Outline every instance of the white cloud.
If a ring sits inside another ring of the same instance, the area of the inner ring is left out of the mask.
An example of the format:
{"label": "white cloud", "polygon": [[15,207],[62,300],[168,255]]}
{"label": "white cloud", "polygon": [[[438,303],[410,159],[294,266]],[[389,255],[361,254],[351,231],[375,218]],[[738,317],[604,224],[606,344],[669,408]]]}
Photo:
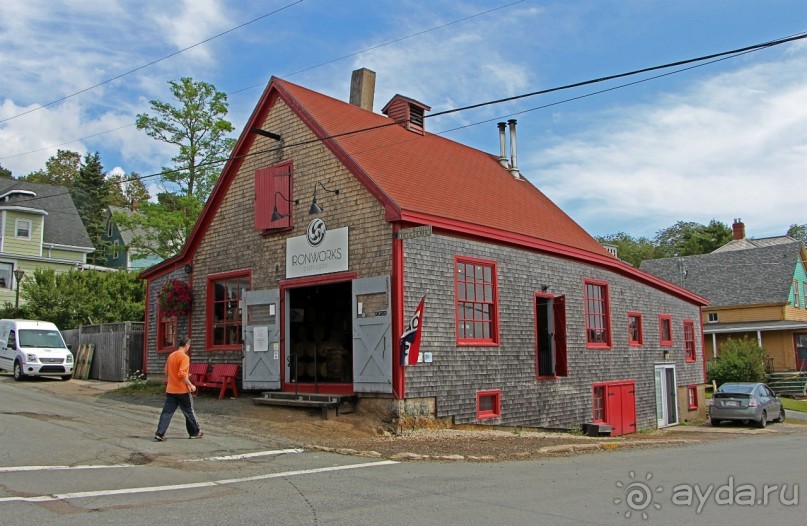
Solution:
{"label": "white cloud", "polygon": [[590,116],[596,122],[587,131],[536,154],[522,157],[522,167],[540,189],[597,236],[622,231],[635,235],[652,235],[659,229],[680,220],[706,223],[713,218],[730,224],[733,218],[742,217],[751,236],[783,235],[790,224],[807,222],[803,202],[804,175],[807,131],[807,60],[799,56],[787,60],[756,65],[712,77],[679,94],[663,96],[656,104],[627,105]]}
{"label": "white cloud", "polygon": [[[159,9],[154,12],[154,19],[168,39],[178,50],[191,46],[233,26],[233,22],[229,18],[228,11],[220,0],[183,0],[179,2],[161,4]],[[187,51],[187,56],[202,61],[210,62],[212,58],[208,44],[203,44]]]}

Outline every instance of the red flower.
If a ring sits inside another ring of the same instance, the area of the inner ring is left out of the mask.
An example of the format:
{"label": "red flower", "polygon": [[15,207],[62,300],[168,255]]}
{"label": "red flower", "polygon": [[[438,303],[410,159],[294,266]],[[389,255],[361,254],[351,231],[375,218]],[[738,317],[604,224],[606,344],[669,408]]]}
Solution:
{"label": "red flower", "polygon": [[160,309],[164,316],[175,316],[186,315],[191,311],[192,297],[192,292],[188,283],[178,280],[171,280],[164,284],[159,291],[158,298]]}

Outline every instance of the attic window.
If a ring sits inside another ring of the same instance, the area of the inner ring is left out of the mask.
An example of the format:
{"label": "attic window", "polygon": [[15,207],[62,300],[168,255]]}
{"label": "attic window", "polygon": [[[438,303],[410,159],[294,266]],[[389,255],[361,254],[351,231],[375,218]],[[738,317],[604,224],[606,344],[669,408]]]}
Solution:
{"label": "attic window", "polygon": [[412,126],[416,126],[423,129],[424,115],[423,109],[415,106],[410,106],[410,116],[409,121]]}

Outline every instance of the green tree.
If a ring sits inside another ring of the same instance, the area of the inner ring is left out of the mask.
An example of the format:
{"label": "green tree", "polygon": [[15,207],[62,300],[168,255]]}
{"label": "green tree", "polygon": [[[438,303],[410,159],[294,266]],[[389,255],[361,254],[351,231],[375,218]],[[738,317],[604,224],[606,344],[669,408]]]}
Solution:
{"label": "green tree", "polygon": [[719,386],[726,382],[757,382],[764,381],[766,376],[765,364],[766,354],[763,348],[753,339],[746,337],[742,338],[730,338],[723,344],[719,346],[718,359],[708,364],[707,373],[708,381],[715,381]]}
{"label": "green tree", "polygon": [[618,258],[636,267],[638,267],[643,260],[656,258],[656,248],[652,241],[645,237],[635,238],[624,232],[617,233],[601,237],[597,237],[598,242],[602,244],[609,244],[617,247]]}
{"label": "green tree", "polygon": [[178,106],[158,100],[149,101],[153,115],[141,114],[137,116],[136,125],[151,137],[177,147],[179,151],[172,159],[176,165],[170,168],[163,168],[162,180],[176,185],[181,195],[196,197],[202,204],[206,201],[220,174],[220,164],[215,162],[227,157],[236,142],[226,136],[234,130],[232,124],[225,119],[228,109],[227,97],[225,93],[217,91],[214,86],[205,82],[195,82],[192,78],[184,77],[178,81],[169,81],[173,98],[178,102]]}
{"label": "green tree", "polygon": [[70,192],[79,215],[96,250],[88,256],[88,261],[95,264],[103,264],[105,260],[105,243],[103,239],[105,228],[105,209],[109,192],[109,188],[101,162],[99,152],[92,154],[86,154]]}
{"label": "green tree", "polygon": [[195,197],[179,196],[168,193],[161,193],[157,195],[158,203],[146,202],[138,206],[138,214],[127,214],[116,212],[113,216],[118,228],[132,232],[132,238],[128,247],[133,258],[138,258],[154,256],[164,259],[174,256],[182,249],[192,228],[201,211],[203,205]]}
{"label": "green tree", "polygon": [[44,170],[41,169],[30,173],[26,176],[20,178],[20,180],[36,183],[41,183],[59,185],[71,188],[75,179],[78,175],[81,164],[81,157],[79,153],[66,150],[57,150],[57,154],[49,158],[46,162],[46,166]]}
{"label": "green tree", "polygon": [[656,257],[675,257],[704,254],[709,253],[732,240],[732,231],[730,227],[713,219],[707,226],[694,222],[679,221],[675,225],[659,231],[655,236],[654,241],[657,248]]}
{"label": "green tree", "polygon": [[104,272],[72,270],[64,273],[57,273],[52,269],[39,268],[26,275],[20,288],[21,297],[26,301],[20,305],[21,316],[53,322],[61,329],[71,329],[83,324],[91,324],[130,321],[140,321],[144,320],[145,298],[145,283],[134,273],[124,271]]}
{"label": "green tree", "polygon": [[798,225],[793,223],[788,230],[787,235],[801,241],[803,243],[807,244],[807,224]]}
{"label": "green tree", "polygon": [[11,170],[5,168],[0,165],[0,177],[3,178],[13,178]]}
{"label": "green tree", "polygon": [[138,208],[140,204],[146,204],[151,198],[150,193],[137,172],[131,172],[126,180],[122,184],[126,206],[136,209]]}

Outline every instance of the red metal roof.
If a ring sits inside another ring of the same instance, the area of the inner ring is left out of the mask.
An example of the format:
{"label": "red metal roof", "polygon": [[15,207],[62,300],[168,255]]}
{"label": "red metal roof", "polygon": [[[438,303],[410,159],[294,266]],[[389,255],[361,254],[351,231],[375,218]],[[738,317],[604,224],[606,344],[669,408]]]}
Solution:
{"label": "red metal roof", "polygon": [[[515,179],[498,161],[498,157],[428,132],[423,135],[410,132],[400,125],[383,126],[392,123],[391,119],[280,79],[273,79],[272,83],[292,97],[322,129],[327,135],[337,135],[356,130],[381,126],[375,129],[338,137],[333,140],[394,203],[404,217],[409,213],[440,218],[443,225],[458,222],[525,236],[611,258],[602,246],[538,189],[525,179]],[[498,145],[498,131],[491,126],[491,143]]]}

